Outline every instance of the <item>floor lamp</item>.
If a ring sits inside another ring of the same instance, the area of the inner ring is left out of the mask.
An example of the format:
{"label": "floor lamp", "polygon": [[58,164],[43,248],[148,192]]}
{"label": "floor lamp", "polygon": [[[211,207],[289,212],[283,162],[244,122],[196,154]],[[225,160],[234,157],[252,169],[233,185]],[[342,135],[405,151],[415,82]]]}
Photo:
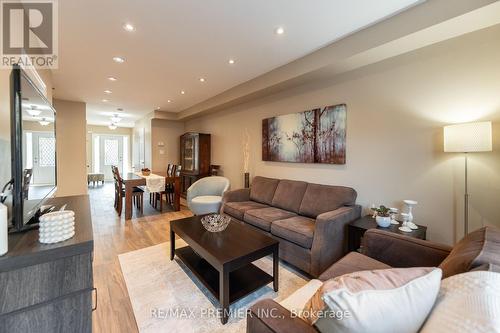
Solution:
{"label": "floor lamp", "polygon": [[468,234],[468,203],[469,199],[468,186],[468,172],[467,167],[468,157],[468,153],[473,152],[483,152],[492,151],[492,127],[491,122],[476,122],[472,123],[468,123],[451,125],[444,127],[444,151],[447,152],[464,153],[465,157],[465,183],[464,206],[464,236]]}

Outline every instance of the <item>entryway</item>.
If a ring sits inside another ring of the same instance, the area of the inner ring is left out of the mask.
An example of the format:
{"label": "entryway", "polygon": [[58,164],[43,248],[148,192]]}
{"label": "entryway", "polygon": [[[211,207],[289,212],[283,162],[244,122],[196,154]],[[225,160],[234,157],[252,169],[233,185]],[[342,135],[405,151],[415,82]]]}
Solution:
{"label": "entryway", "polygon": [[129,137],[122,135],[110,135],[92,134],[92,163],[87,163],[92,166],[92,173],[103,173],[106,181],[110,181],[114,179],[111,170],[111,165],[116,165],[118,168],[121,174],[128,172],[129,158]]}
{"label": "entryway", "polygon": [[25,169],[33,169],[31,184],[36,185],[48,185],[55,184],[55,170],[56,166],[55,151],[56,150],[54,132],[37,132],[25,131],[24,143],[25,147],[23,151],[27,155],[23,156]]}

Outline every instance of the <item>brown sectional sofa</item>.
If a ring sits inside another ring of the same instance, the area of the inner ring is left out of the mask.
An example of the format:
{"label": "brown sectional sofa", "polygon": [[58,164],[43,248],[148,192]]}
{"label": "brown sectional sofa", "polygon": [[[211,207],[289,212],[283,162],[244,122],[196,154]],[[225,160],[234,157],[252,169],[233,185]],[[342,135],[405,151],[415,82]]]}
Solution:
{"label": "brown sectional sofa", "polygon": [[291,180],[282,180],[255,176],[250,189],[242,189],[226,192],[223,197],[221,211],[235,219],[279,239],[280,243],[280,258],[290,263],[313,276],[317,277],[333,263],[339,259],[346,253],[347,227],[348,223],[360,217],[361,213],[361,207],[355,204],[357,194],[355,190],[348,187],[323,185]]}
{"label": "brown sectional sofa", "polygon": [[[493,227],[484,227],[469,234],[452,248],[451,246],[413,238],[377,229],[368,230],[363,237],[362,246],[362,253],[351,252],[335,263],[319,276],[318,280],[325,281],[346,274],[366,270],[384,269],[394,267],[441,267],[444,278],[457,274],[475,270],[483,270],[500,272],[500,229]],[[247,319],[247,333],[317,333],[316,327],[311,326],[278,303],[271,299],[265,299],[258,302],[251,307]]]}

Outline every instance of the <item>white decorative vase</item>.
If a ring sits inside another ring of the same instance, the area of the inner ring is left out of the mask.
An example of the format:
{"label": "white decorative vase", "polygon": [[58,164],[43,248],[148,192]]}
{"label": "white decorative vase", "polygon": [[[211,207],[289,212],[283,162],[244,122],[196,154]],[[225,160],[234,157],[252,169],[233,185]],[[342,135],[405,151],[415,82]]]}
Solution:
{"label": "white decorative vase", "polygon": [[386,228],[390,226],[391,224],[391,217],[388,217],[376,216],[376,221],[378,225],[378,226]]}
{"label": "white decorative vase", "polygon": [[74,236],[75,232],[74,211],[57,211],[56,212],[48,213],[41,216],[39,222],[39,243],[50,244],[60,242],[68,239]]}

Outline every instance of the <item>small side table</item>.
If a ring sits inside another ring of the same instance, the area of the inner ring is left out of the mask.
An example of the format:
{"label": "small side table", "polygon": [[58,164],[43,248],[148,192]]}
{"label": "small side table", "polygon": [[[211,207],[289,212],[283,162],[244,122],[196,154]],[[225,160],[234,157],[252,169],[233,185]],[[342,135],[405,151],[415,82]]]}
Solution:
{"label": "small side table", "polygon": [[414,230],[411,232],[404,232],[397,229],[402,225],[390,225],[389,227],[385,228],[378,226],[375,220],[370,214],[352,222],[348,226],[348,248],[349,252],[356,251],[360,248],[363,235],[367,230],[376,228],[377,229],[399,234],[424,240],[426,239],[427,226],[417,225],[419,229]]}

